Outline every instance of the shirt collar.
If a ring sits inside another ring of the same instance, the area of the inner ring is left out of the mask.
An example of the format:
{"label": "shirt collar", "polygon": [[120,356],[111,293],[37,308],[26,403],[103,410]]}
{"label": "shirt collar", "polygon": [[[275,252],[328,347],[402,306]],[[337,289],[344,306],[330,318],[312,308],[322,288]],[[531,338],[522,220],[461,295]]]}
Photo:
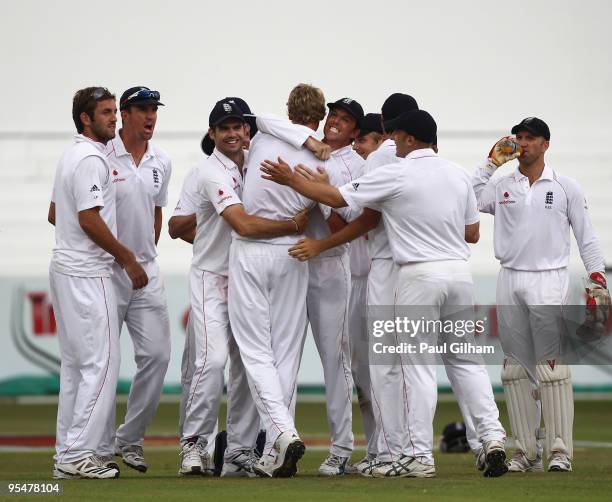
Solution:
{"label": "shirt collar", "polygon": [[[213,159],[219,162],[227,170],[234,169],[238,169],[237,164],[222,153],[215,147],[212,154],[209,158]],[[246,155],[245,157],[245,165],[246,163]]]}
{"label": "shirt collar", "polygon": [[331,152],[331,156],[343,156],[349,154],[352,150],[353,149],[352,144],[350,144],[346,146],[338,149]]}
{"label": "shirt collar", "polygon": [[[120,132],[117,132],[116,136],[112,141],[116,156],[118,157],[126,155],[131,155],[126,149],[121,137]],[[147,146],[144,154],[142,159],[149,157],[155,157],[155,152],[151,145],[151,141],[147,141]]]}
{"label": "shirt collar", "polygon": [[97,142],[86,136],[82,134],[78,134],[74,135],[75,144],[76,143],[86,142],[92,145],[98,150],[103,153],[106,148],[105,145],[99,142]]}
{"label": "shirt collar", "polygon": [[[554,181],[554,171],[549,167],[546,164],[541,175],[536,181],[541,180],[545,180]],[[520,171],[518,167],[514,170],[514,177],[517,182],[523,178],[527,178],[527,176],[523,175]]]}
{"label": "shirt collar", "polygon": [[421,148],[423,149],[418,149],[411,152],[406,156],[406,159],[415,159],[427,157],[437,157],[437,154],[430,148]]}

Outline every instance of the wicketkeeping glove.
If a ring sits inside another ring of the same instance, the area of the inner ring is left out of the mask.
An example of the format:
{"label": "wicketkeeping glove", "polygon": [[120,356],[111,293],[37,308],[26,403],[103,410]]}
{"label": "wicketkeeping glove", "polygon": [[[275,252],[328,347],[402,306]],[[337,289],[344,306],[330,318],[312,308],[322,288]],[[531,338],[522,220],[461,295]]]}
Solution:
{"label": "wicketkeeping glove", "polygon": [[598,272],[590,273],[585,290],[587,295],[585,321],[581,327],[590,331],[595,336],[600,336],[605,333],[609,310],[611,303],[611,299],[605,276]]}
{"label": "wicketkeeping glove", "polygon": [[505,163],[520,156],[522,152],[521,148],[511,136],[507,136],[495,143],[489,152],[488,159],[495,167],[499,167]]}

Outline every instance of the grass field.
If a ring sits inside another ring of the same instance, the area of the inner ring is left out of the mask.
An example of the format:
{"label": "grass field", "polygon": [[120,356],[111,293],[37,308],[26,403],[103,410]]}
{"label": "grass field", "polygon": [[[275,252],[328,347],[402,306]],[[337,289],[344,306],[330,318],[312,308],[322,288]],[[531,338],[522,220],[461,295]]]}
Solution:
{"label": "grass field", "polygon": [[[299,475],[292,479],[261,479],[177,478],[179,461],[178,446],[164,448],[145,448],[146,456],[150,467],[148,473],[143,475],[126,467],[122,468],[120,479],[105,481],[62,481],[63,493],[59,498],[73,500],[248,500],[307,500],[356,501],[377,499],[384,500],[407,500],[433,497],[440,500],[516,500],[521,499],[556,500],[610,500],[612,484],[612,449],[597,447],[575,448],[574,473],[539,473],[507,475],[501,478],[485,479],[475,470],[472,454],[436,454],[437,477],[430,479],[404,479],[376,480],[357,476],[329,479],[316,476],[317,467],[326,455],[324,451],[309,449],[299,465]],[[18,405],[1,404],[0,409],[0,435],[50,435],[54,433],[55,405]],[[11,481],[49,481],[52,467],[51,449],[39,451],[0,451],[0,483]],[[575,440],[612,444],[612,401],[581,401],[576,403]],[[305,437],[326,437],[325,409],[323,403],[299,403],[297,409],[298,430]],[[155,420],[148,432],[152,435],[176,435],[178,404],[162,404]],[[434,429],[438,435],[445,424],[461,417],[455,402],[442,402],[438,405]],[[355,407],[355,435],[360,438],[362,434],[358,411]],[[500,403],[502,421],[507,425],[504,405]],[[118,417],[124,412],[124,406],[119,406]],[[360,457],[364,451],[356,451],[355,457]],[[12,496],[5,500],[14,500],[20,497]]]}

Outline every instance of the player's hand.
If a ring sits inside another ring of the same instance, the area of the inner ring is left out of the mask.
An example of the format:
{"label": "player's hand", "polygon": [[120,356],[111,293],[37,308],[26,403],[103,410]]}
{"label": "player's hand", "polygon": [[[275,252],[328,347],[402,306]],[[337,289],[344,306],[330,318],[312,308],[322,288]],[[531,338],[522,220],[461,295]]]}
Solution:
{"label": "player's hand", "polygon": [[[598,272],[590,273],[585,290],[587,296],[585,321],[579,329],[579,334],[584,338],[596,338],[601,336],[605,333],[611,301],[609,290],[607,288],[607,282],[605,276]],[[592,336],[584,337],[587,332]]]}
{"label": "player's hand", "polygon": [[144,287],[148,284],[148,277],[146,273],[140,264],[134,259],[124,264],[124,269],[128,276],[132,282],[133,289],[140,289]]}
{"label": "player's hand", "polygon": [[324,161],[330,159],[331,150],[330,146],[318,140],[311,136],[305,141],[304,146],[314,154],[317,159]]}
{"label": "player's hand", "polygon": [[330,184],[329,177],[327,173],[324,168],[318,166],[316,172],[307,167],[302,164],[298,164],[296,167],[295,172],[298,175],[303,177],[309,181],[319,183]]}
{"label": "player's hand", "polygon": [[270,160],[263,161],[260,166],[261,171],[267,175],[262,175],[262,178],[273,181],[282,185],[290,186],[292,179],[294,175],[293,171],[288,164],[279,157],[278,156],[278,161],[274,162]]}
{"label": "player's hand", "polygon": [[296,223],[298,228],[296,233],[301,234],[303,233],[308,223],[309,219],[309,209],[305,209],[295,215],[292,219]]}
{"label": "player's hand", "polygon": [[323,250],[321,246],[320,241],[310,238],[306,238],[301,240],[295,245],[288,250],[289,254],[300,261],[306,261],[319,255]]}
{"label": "player's hand", "polygon": [[512,136],[507,136],[502,138],[494,144],[489,153],[488,158],[491,163],[496,167],[499,167],[505,163],[518,157],[519,157],[522,152],[520,147]]}

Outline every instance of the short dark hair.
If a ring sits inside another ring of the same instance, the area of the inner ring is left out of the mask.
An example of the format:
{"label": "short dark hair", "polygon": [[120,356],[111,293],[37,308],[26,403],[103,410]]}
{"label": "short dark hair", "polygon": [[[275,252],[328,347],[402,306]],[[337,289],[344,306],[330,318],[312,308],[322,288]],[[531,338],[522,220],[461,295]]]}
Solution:
{"label": "short dark hair", "polygon": [[109,99],[115,99],[115,95],[110,92],[107,88],[97,86],[95,87],[88,87],[77,91],[73,98],[72,116],[78,133],[82,133],[84,129],[84,125],[80,118],[81,113],[85,112],[93,121],[94,117],[94,112],[98,102]]}

